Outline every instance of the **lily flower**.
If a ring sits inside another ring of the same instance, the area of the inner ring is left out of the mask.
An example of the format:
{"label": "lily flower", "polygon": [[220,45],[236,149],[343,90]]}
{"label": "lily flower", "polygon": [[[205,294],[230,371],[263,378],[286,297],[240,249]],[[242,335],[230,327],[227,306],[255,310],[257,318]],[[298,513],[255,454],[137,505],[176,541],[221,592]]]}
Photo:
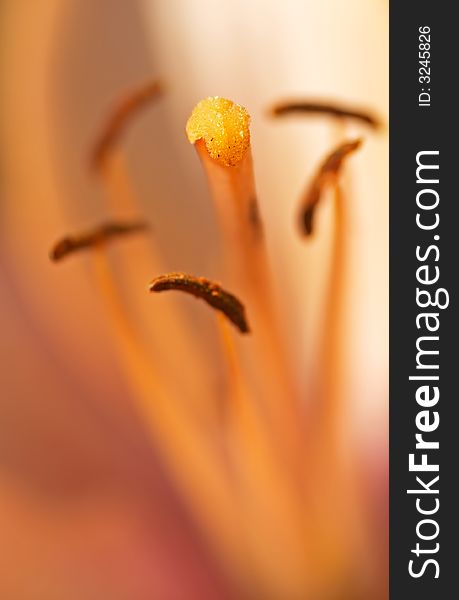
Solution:
{"label": "lily flower", "polygon": [[[258,16],[266,33],[286,26],[302,13],[302,2],[288,2],[277,22],[278,3],[233,3],[216,8],[207,0],[197,9],[180,2],[134,4],[144,12],[118,7],[120,23],[150,23],[149,41],[161,78],[117,86],[82,134],[63,109],[50,82],[70,80],[74,73],[60,72],[57,48],[72,48],[64,34],[79,28],[73,18],[87,10],[66,1],[67,14],[54,0],[43,11],[9,8],[10,31],[27,30],[39,50],[25,82],[21,70],[25,57],[14,36],[7,38],[10,82],[20,91],[18,100],[8,93],[3,111],[9,154],[3,196],[4,223],[2,248],[4,337],[8,342],[2,374],[7,397],[0,431],[5,449],[0,482],[1,527],[9,550],[1,547],[0,593],[12,600],[64,597],[179,600],[184,599],[351,600],[387,598],[386,341],[378,336],[386,324],[384,258],[377,243],[386,233],[368,214],[381,215],[385,170],[374,158],[384,151],[384,127],[378,114],[385,109],[370,96],[342,99],[336,89],[303,90],[261,78],[259,87],[249,83],[250,49],[245,32],[256,36]],[[235,30],[248,45],[240,50],[245,66],[238,78],[234,54],[228,57],[216,41]],[[310,16],[337,29],[337,17],[310,6]],[[58,140],[80,138],[81,157]],[[371,280],[370,257],[384,274]],[[64,64],[80,64],[78,52]],[[191,69],[175,64],[185,56]],[[205,32],[195,40],[199,23]]]}

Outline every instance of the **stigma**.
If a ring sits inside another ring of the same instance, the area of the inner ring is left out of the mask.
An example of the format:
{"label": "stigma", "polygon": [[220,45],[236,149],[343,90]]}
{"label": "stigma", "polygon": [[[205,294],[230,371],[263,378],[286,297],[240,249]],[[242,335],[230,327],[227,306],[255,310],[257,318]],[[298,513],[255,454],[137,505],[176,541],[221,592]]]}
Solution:
{"label": "stigma", "polygon": [[194,109],[186,125],[186,131],[189,141],[193,144],[202,138],[210,156],[219,163],[225,166],[236,166],[243,158],[250,144],[250,133],[249,128],[250,116],[244,107],[227,99],[216,96],[206,98],[198,103]]}

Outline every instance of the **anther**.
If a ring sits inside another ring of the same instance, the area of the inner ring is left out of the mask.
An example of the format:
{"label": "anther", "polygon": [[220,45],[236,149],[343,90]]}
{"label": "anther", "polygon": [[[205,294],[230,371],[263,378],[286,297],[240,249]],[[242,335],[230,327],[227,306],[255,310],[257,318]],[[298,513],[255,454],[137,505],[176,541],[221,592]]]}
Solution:
{"label": "anther", "polygon": [[143,221],[137,221],[135,222],[109,222],[101,225],[89,231],[64,237],[53,246],[50,252],[50,259],[56,262],[77,251],[94,247],[103,244],[119,237],[144,231],[148,228],[148,224]]}
{"label": "anther", "polygon": [[156,80],[147,83],[137,88],[130,91],[115,104],[103,126],[99,135],[94,145],[91,157],[91,163],[94,169],[100,168],[108,154],[117,143],[127,126],[132,117],[140,110],[146,106],[160,95],[162,91],[162,85]]}
{"label": "anther", "polygon": [[304,101],[299,100],[295,101],[280,103],[274,106],[271,110],[271,114],[276,117],[290,115],[296,113],[318,115],[327,115],[339,119],[349,119],[356,120],[369,126],[375,129],[381,128],[382,124],[379,118],[367,111],[359,108],[353,108],[326,102],[314,101]]}
{"label": "anther", "polygon": [[238,328],[241,333],[246,333],[250,332],[245,313],[245,308],[238,298],[225,290],[218,284],[202,277],[197,277],[182,273],[170,273],[155,278],[149,285],[149,291],[154,292],[173,290],[183,291],[203,300],[211,306],[222,313]]}
{"label": "anther", "polygon": [[342,144],[333,150],[326,158],[321,165],[308,187],[301,201],[300,218],[300,226],[302,233],[308,236],[312,234],[313,230],[313,219],[316,208],[326,187],[337,179],[345,159],[362,145],[362,139],[357,139]]}

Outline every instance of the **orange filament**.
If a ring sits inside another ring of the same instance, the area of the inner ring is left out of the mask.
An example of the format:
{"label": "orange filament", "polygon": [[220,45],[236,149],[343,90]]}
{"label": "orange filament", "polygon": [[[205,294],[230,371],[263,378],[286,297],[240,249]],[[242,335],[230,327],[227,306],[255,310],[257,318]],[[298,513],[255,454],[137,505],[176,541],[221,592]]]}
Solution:
{"label": "orange filament", "polygon": [[241,560],[239,545],[238,522],[227,476],[222,466],[218,453],[209,440],[205,430],[201,430],[178,402],[172,402],[155,370],[146,350],[127,317],[120,300],[106,254],[101,247],[93,252],[93,262],[96,281],[111,325],[120,359],[144,422],[165,462],[179,491],[188,501],[195,517],[209,537],[209,540],[231,565]]}

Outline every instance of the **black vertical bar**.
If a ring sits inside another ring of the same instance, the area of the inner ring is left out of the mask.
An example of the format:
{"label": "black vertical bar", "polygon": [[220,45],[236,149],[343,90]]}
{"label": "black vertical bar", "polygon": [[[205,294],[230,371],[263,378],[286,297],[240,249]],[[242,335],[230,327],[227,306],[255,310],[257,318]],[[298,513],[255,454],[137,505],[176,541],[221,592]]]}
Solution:
{"label": "black vertical bar", "polygon": [[[459,46],[459,24],[454,15],[458,6],[455,2],[417,0],[413,3],[394,0],[390,3],[390,599],[395,600],[451,599],[459,597],[457,536],[458,532],[456,511],[459,511],[459,415],[459,395],[454,375],[459,372],[457,293],[459,274],[459,197],[456,181],[459,170],[457,89]],[[409,454],[416,465],[422,464],[422,454],[430,465],[439,465],[439,471],[409,471]],[[417,288],[430,293],[434,305],[436,293],[440,290],[437,304],[445,305],[449,296],[449,307],[419,306],[428,302],[426,293],[417,299]],[[439,449],[416,447],[416,433],[424,441],[439,442]],[[439,165],[439,169],[421,169],[416,176],[417,158],[424,164]],[[418,213],[421,225],[431,227],[439,217],[438,227],[423,230],[416,221]],[[419,349],[439,351],[439,354],[418,354]],[[409,380],[409,376],[434,377],[439,379]],[[417,206],[436,203],[439,196],[438,206],[428,209]],[[440,393],[439,401],[435,402],[435,386]],[[424,395],[418,389],[427,385]],[[436,315],[427,319],[420,314]],[[438,281],[429,283],[438,274]]]}

